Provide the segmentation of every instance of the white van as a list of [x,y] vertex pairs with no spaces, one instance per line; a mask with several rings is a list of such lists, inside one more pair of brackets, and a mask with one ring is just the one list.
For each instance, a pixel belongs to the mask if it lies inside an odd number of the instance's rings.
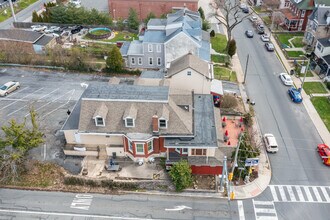
[[267,152],[274,153],[276,153],[278,150],[278,145],[275,138],[273,134],[272,134],[266,133],[268,134],[264,134],[264,140],[266,147]]

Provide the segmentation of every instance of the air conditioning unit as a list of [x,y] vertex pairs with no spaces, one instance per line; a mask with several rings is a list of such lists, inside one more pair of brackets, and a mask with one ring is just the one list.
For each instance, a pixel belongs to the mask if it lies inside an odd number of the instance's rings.
[[155,158],[154,157],[150,157],[148,160],[149,163],[154,163],[155,162]]

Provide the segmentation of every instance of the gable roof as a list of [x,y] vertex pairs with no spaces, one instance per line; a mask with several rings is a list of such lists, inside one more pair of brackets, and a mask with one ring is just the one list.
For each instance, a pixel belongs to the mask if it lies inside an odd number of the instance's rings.
[[107,113],[108,115],[108,109],[107,107],[103,102],[96,110],[93,116],[93,120],[94,119],[99,116],[99,117],[103,117],[101,118],[106,119]]
[[328,37],[324,38],[318,39],[318,41],[321,45],[322,44],[323,47],[330,47],[330,37]]
[[202,60],[198,57],[190,53],[187,54],[171,62],[170,67],[168,71],[168,75],[166,76],[170,77],[188,68],[190,68],[194,70],[207,78],[210,78],[209,69],[209,65],[206,61]]
[[[45,35],[43,34],[38,32],[32,31],[23,30],[19,29],[0,29],[0,40],[4,40],[19,41],[24,42],[35,43],[41,38]],[[47,39],[49,38],[44,38]]]
[[328,24],[327,23],[327,18],[330,22],[330,6],[319,6],[314,9],[312,13],[309,17],[310,20],[314,20],[318,22],[318,25],[330,25]]
[[298,9],[307,10],[313,10],[314,8],[314,0],[291,0],[291,1]]

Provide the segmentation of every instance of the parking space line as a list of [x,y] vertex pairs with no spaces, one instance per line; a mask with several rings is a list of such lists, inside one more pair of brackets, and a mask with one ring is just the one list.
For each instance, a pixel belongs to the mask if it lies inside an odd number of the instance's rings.
[[7,98],[9,97],[10,97],[23,91],[29,88],[30,87],[26,87],[22,89],[19,89],[17,92],[8,94],[6,97],[6,98],[0,99],[0,101],[5,100],[9,99]]
[[[69,91],[63,95],[47,103],[43,105],[37,109],[35,109],[36,112],[48,105],[54,102],[62,97],[66,96],[67,94],[73,91],[74,93],[75,89],[73,89]],[[26,117],[30,115],[31,114],[29,113],[24,116]]]
[[68,101],[65,103],[61,105],[55,109],[49,112],[42,117],[44,118],[48,115],[54,112],[55,111],[56,111],[66,105],[71,101],[72,97],[73,93],[74,95],[75,90],[73,91],[72,92]]
[[[36,100],[36,101],[40,101],[42,98],[46,97],[56,91],[60,89],[58,88],[49,93],[43,96]],[[29,105],[24,105],[24,106],[14,111],[7,115],[8,116],[9,116],[15,113],[28,106]]]
[[25,96],[19,100],[13,102],[7,105],[0,109],[1,110],[2,110],[10,106],[23,99],[33,94],[34,93],[35,93],[43,89],[43,87]]

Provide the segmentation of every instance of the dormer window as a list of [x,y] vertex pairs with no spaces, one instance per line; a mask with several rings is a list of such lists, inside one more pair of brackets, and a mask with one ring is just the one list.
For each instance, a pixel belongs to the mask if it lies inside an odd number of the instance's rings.
[[95,117],[95,122],[96,126],[105,126],[104,119],[101,117]]
[[159,119],[159,128],[167,128],[167,121],[164,119]]
[[126,118],[125,121],[125,126],[128,127],[135,127],[134,120],[133,118]]

